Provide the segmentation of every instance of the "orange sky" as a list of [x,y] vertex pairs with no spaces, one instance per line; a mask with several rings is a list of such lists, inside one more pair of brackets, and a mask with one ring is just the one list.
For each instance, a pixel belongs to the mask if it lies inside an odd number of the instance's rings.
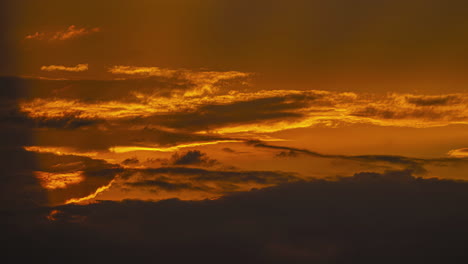
[[262,1],[253,4],[248,1],[116,1],[112,3],[83,1],[71,5],[57,1],[27,1],[5,5],[11,10],[8,30],[4,32],[10,65],[0,69],[4,80],[21,87],[22,92],[15,102],[21,121],[11,123],[29,131],[31,140],[20,144],[23,149],[33,154],[38,164],[32,171],[48,194],[50,204],[62,204],[68,201],[118,200],[127,199],[158,200],[175,197],[183,199],[213,199],[229,193],[315,178],[336,178],[364,171],[411,170],[416,176],[464,179],[468,164],[467,156],[468,94],[466,77],[467,39],[464,34],[468,20],[455,6],[441,8],[440,1],[411,2],[390,1],[376,5],[373,0],[352,5],[353,12],[344,12],[330,1],[298,1],[299,5]]

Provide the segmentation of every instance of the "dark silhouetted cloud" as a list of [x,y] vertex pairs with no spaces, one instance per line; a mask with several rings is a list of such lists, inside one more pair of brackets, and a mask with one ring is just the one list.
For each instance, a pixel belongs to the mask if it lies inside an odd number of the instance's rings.
[[179,153],[175,153],[171,158],[171,164],[176,165],[194,165],[205,166],[209,167],[219,163],[217,160],[209,158],[206,153],[202,153],[201,151],[197,150],[191,150],[181,154]]
[[128,158],[123,161],[122,162],[123,165],[131,165],[138,164],[139,162],[139,160],[135,157],[131,158]]
[[[52,249],[54,253],[49,263],[57,263],[72,255],[77,262],[86,260],[115,262],[128,261],[168,261],[172,263],[184,263],[195,260],[202,260],[206,263],[219,263],[220,259],[225,263],[424,263],[458,263],[466,261],[468,212],[463,208],[468,201],[468,182],[459,181],[414,178],[409,171],[390,171],[382,174],[366,172],[334,181],[320,180],[290,183],[274,187],[229,195],[216,200],[194,201],[182,201],[174,199],[157,202],[147,202],[132,200],[118,202],[104,201],[87,205],[69,205],[52,208],[42,208],[9,218],[17,223],[3,234],[8,241],[6,258],[13,257],[17,261],[27,256],[12,253],[40,237],[42,242],[28,249],[27,257],[47,257]],[[19,220],[25,217],[29,219],[27,228]]]
[[413,96],[415,95],[406,97],[406,99],[409,103],[420,106],[435,106],[452,104],[456,104],[462,102],[461,98],[455,95],[430,96]]

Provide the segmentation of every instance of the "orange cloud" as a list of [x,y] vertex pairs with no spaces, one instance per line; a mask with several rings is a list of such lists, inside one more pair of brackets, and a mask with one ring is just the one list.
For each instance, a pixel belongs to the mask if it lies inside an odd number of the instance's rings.
[[197,96],[206,93],[212,93],[217,90],[215,84],[222,80],[227,80],[237,78],[245,78],[252,74],[243,72],[233,71],[220,72],[216,71],[196,71],[181,69],[176,70],[157,67],[145,67],[129,66],[117,65],[108,69],[108,72],[115,74],[148,76],[152,76],[172,78],[172,77],[188,81],[195,85],[194,89],[186,92],[184,96]]
[[56,65],[42,66],[41,69],[43,71],[59,71],[78,72],[87,71],[88,69],[88,64],[78,64],[75,66],[68,67],[66,66],[60,65]]
[[98,155],[98,153],[96,152],[79,152],[67,147],[58,147],[38,146],[24,146],[26,147],[22,147],[27,151],[41,153],[52,153],[56,155],[72,155],[76,156],[93,157]]
[[113,152],[118,153],[122,153],[134,151],[148,151],[169,152],[176,151],[182,148],[195,147],[223,143],[227,143],[244,142],[240,140],[218,140],[220,141],[203,142],[184,144],[168,147],[155,147],[133,146],[116,146],[111,148],[110,151]]
[[76,25],[71,25],[66,29],[61,31],[51,32],[36,32],[33,34],[27,35],[26,34],[25,39],[30,40],[40,40],[57,41],[61,41],[76,38],[94,33],[99,32],[101,29],[97,27],[93,28],[83,28],[85,27],[80,28],[75,26]]
[[78,171],[70,173],[52,173],[40,171],[36,171],[35,174],[36,178],[40,181],[41,186],[47,189],[57,189],[66,188],[68,185],[77,184],[83,181],[85,179],[82,175],[82,171]]
[[34,34],[26,35],[25,39],[35,39],[40,40],[45,39],[45,35],[47,34],[43,33],[35,32]]
[[175,70],[166,69],[157,67],[147,67],[125,66],[114,66],[110,68],[109,67],[108,71],[113,74],[137,75],[147,75],[151,76],[170,77],[174,76],[177,71]]
[[453,157],[462,158],[468,157],[468,148],[459,148],[461,149],[456,149],[452,150],[447,153],[448,155]]
[[[20,109],[32,118],[60,118],[75,112],[77,118],[116,120],[136,117],[147,118],[154,118],[155,125],[164,126],[164,116],[178,118],[182,124],[188,118],[194,118],[199,113],[207,117],[215,117],[213,122],[224,119],[220,122],[211,124],[207,121],[206,127],[194,127],[196,133],[217,133],[221,134],[244,133],[266,133],[290,129],[314,126],[326,126],[333,127],[353,123],[364,123],[383,126],[418,127],[428,127],[445,126],[453,124],[468,124],[468,94],[463,93],[432,96],[405,94],[376,95],[310,90],[303,91],[295,90],[263,90],[251,92],[242,92],[232,91],[222,94],[174,94],[169,97],[134,92],[132,102],[118,101],[102,101],[98,103],[89,103],[77,100],[48,100],[39,98],[29,101],[20,102]],[[290,115],[267,119],[260,118],[262,111],[274,111],[267,107],[273,107],[280,113],[285,112]],[[225,115],[226,119],[220,117],[228,111],[233,114]],[[251,117],[242,113],[246,111],[251,111]],[[243,118],[236,118],[237,109]],[[168,122],[167,129],[172,129],[172,123]],[[221,78],[227,78],[231,74],[221,75]],[[147,69],[138,69],[143,72],[152,71]],[[188,116],[185,120],[184,115]]]
[[79,113],[79,118],[91,118],[114,119],[133,117],[139,116],[144,117],[150,116],[156,114],[196,110],[197,107],[208,104],[228,104],[232,103],[271,97],[285,96],[304,93],[300,91],[289,90],[275,90],[271,91],[261,90],[263,91],[245,93],[231,92],[228,94],[211,96],[188,97],[176,95],[169,97],[160,97],[139,93],[134,93],[134,95],[140,102],[133,103],[114,101],[107,101],[96,103],[87,103],[76,100],[67,100],[63,99],[53,100],[38,98],[31,101],[20,102],[20,107],[22,111],[27,113],[31,117],[35,118],[44,117],[62,117],[70,113]]
[[93,193],[87,196],[79,198],[73,198],[66,201],[65,204],[78,203],[93,199],[99,194],[105,191],[110,188],[115,181],[115,179],[114,179],[106,185],[100,187]]

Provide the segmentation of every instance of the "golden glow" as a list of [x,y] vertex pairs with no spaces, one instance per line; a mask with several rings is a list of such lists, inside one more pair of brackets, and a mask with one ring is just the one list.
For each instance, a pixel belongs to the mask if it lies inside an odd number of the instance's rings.
[[132,146],[116,146],[109,149],[109,151],[117,153],[122,153],[134,151],[150,151],[167,152],[171,152],[176,151],[182,148],[195,147],[223,143],[244,142],[240,140],[219,140],[221,141],[202,142],[196,143],[184,144],[168,147],[154,147]]
[[49,219],[51,221],[55,221],[57,220],[56,216],[62,212],[58,210],[52,210],[49,214],[48,216],[47,214],[47,219]]
[[111,187],[115,180],[114,178],[113,180],[108,183],[107,185],[99,187],[95,192],[87,196],[79,198],[73,198],[66,201],[65,204],[76,203],[80,203],[88,200],[93,199],[99,194],[105,191]]
[[68,185],[77,184],[84,180],[83,174],[82,176],[82,171],[78,171],[69,173],[52,173],[40,171],[35,171],[35,176],[40,182],[41,186],[47,189],[57,189],[66,188]]
[[55,65],[43,66],[42,65],[41,70],[46,71],[59,71],[78,72],[87,71],[88,69],[88,64],[78,64],[75,66],[69,67],[61,65]]
[[294,128],[299,128],[317,125],[336,126],[341,122],[352,123],[368,123],[376,125],[385,126],[418,127],[416,128],[443,126],[454,124],[468,124],[467,94],[454,94],[447,98],[434,96],[418,96],[407,94],[392,94],[378,98],[363,94],[330,92],[326,91],[264,90],[255,92],[232,92],[220,95],[209,95],[181,94],[175,94],[171,97],[161,97],[134,92],[133,94],[139,102],[131,103],[115,101],[111,101],[96,103],[87,103],[75,100],[54,100],[36,99],[20,103],[21,110],[33,118],[54,118],[63,117],[72,113],[80,118],[87,118],[116,119],[134,117],[146,117],[159,114],[186,112],[196,112],[200,106],[217,104],[222,105],[264,98],[279,97],[291,95],[301,95],[313,97],[306,107],[288,110],[288,112],[300,114],[304,118],[274,121],[263,121],[252,123],[229,125],[215,129],[218,134],[228,133],[251,132],[265,133]]
[[30,34],[25,36],[25,39],[30,40],[40,40],[57,41],[61,41],[75,38],[91,34],[91,33],[95,33],[100,31],[101,29],[97,27],[88,29],[86,28],[81,28],[74,26],[76,25],[71,25],[66,29],[61,31],[51,32],[35,32],[34,34]]
[[96,152],[82,152],[74,151],[73,149],[65,147],[57,147],[37,146],[24,146],[26,147],[22,147],[27,151],[42,153],[52,153],[58,155],[71,155],[80,156],[93,157],[98,155],[98,153]]
[[222,80],[227,80],[237,78],[247,78],[251,73],[247,73],[235,71],[220,72],[214,71],[194,71],[183,69],[176,70],[157,67],[147,67],[129,66],[117,65],[108,69],[108,72],[113,74],[136,75],[151,76],[166,77],[168,78],[173,77],[189,81],[195,85],[195,88],[184,93],[185,97],[199,96],[205,93],[212,93],[217,90],[215,86],[216,83]]
[[153,96],[134,92],[134,96],[142,102],[138,103],[129,103],[116,101],[112,101],[97,103],[86,103],[75,100],[49,100],[38,98],[31,101],[20,102],[20,107],[22,111],[27,113],[29,117],[37,118],[41,117],[54,118],[63,117],[70,113],[76,113],[76,116],[82,118],[91,118],[114,119],[133,117],[140,116],[145,117],[157,114],[185,111],[191,111],[195,110],[199,107],[208,104],[227,104],[263,98],[283,96],[301,93],[297,91],[277,90],[275,91],[260,91],[252,93],[241,93],[233,92],[225,95],[194,97],[188,97],[176,95],[170,98]]
[[461,149],[456,149],[452,150],[447,153],[450,156],[460,158],[468,157],[468,148],[459,148]]
[[157,67],[146,67],[126,66],[114,66],[110,68],[109,67],[108,71],[113,74],[117,74],[136,75],[134,74],[143,75],[149,75],[153,76],[170,77],[172,76],[178,71],[174,70],[165,69]]

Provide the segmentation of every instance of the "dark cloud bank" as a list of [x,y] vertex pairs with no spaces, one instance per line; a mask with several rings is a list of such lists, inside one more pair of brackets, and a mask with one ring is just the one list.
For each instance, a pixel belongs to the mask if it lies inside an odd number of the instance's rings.
[[[13,215],[4,211],[2,215],[2,225],[9,231],[3,233],[3,237],[7,242],[5,258],[11,263],[18,263],[26,259],[42,260],[48,263],[78,262],[99,263],[324,263],[465,263],[468,259],[468,209],[468,183],[459,181],[414,178],[409,171],[391,171],[383,174],[362,172],[336,181],[319,180],[283,184],[279,186],[230,195],[218,200],[192,201],[167,200],[158,202],[128,201],[118,202],[104,201],[86,206],[70,205],[53,208],[41,208],[18,211]],[[55,222],[45,218],[51,210],[59,210],[53,215]]]

